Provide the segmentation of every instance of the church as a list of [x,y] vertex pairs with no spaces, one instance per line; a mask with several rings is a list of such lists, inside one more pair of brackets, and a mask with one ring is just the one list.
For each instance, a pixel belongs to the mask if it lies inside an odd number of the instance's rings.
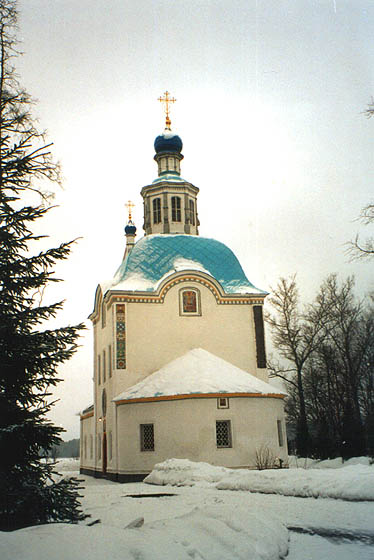
[[175,100],[166,92],[159,100],[164,103],[166,118],[165,130],[154,141],[158,177],[140,190],[144,205],[144,236],[137,241],[129,203],[129,219],[125,229],[126,245],[122,262],[111,282],[99,284],[96,291],[94,309],[90,316],[94,331],[93,363],[94,403],[80,414],[81,434],[81,473],[123,482],[142,480],[156,464],[170,458],[185,458],[233,468],[255,468],[264,453],[285,467],[288,460],[284,413],[284,393],[268,383],[265,348],[263,306],[267,292],[257,288],[250,282],[233,252],[220,241],[199,236],[198,199],[199,188],[181,177],[182,139],[171,130],[170,106]]

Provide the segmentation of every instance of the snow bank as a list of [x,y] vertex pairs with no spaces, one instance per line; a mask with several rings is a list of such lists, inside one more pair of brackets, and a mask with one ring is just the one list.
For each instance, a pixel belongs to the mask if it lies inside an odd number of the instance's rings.
[[279,494],[287,496],[331,498],[356,501],[361,500],[374,500],[374,468],[365,466],[358,465],[336,470],[307,470],[303,469],[254,471],[240,471],[222,479],[216,487],[221,490],[245,490],[270,494]]
[[39,526],[3,534],[0,543],[0,556],[2,560],[70,560],[77,557],[81,560],[101,560],[106,557],[112,560],[163,560],[167,559],[190,560],[194,558],[203,558],[207,560],[233,560],[237,559],[266,560],[277,560],[286,556],[288,549],[288,531],[280,522],[269,518],[268,514],[251,513],[245,508],[239,508],[234,513],[231,507],[221,505],[202,510],[198,508],[179,517],[154,522],[135,529],[120,529],[113,527],[96,525],[91,527],[63,524],[55,524]]
[[186,486],[194,486],[200,484],[204,485],[219,482],[231,470],[224,467],[213,466],[207,463],[201,462],[193,462],[187,459],[170,459],[155,465],[152,471],[144,480],[145,483],[159,485]]
[[171,459],[157,465],[144,481],[150,484],[184,486],[215,484],[218,490],[238,490],[271,494],[278,494],[287,496],[331,498],[354,501],[363,500],[374,501],[374,470],[373,466],[353,465],[337,470],[315,469],[284,469],[257,471],[228,469],[223,467],[212,466],[206,463],[194,463],[187,460]]

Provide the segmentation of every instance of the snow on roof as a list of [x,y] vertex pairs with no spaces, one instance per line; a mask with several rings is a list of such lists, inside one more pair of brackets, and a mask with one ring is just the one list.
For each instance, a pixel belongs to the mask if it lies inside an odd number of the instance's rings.
[[227,294],[255,294],[268,295],[264,291],[257,289],[247,278],[238,260],[232,251],[222,243],[216,240],[193,235],[177,234],[152,234],[144,237],[137,242],[116,273],[114,278],[110,284],[102,284],[103,293],[109,289],[114,289],[128,291],[143,291],[150,292],[155,291],[163,280],[178,271],[185,270],[194,270],[206,273],[216,279]]
[[285,395],[285,393],[258,378],[201,348],[192,350],[172,361],[113,399],[115,401],[131,400],[142,398],[150,398],[194,394],[215,394],[240,393]]

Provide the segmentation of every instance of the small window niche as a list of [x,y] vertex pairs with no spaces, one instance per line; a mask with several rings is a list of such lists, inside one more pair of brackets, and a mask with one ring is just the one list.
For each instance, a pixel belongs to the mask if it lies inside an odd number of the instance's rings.
[[228,409],[229,407],[229,398],[227,397],[218,397],[217,400],[217,408],[220,409]]
[[180,311],[180,315],[185,316],[201,316],[201,302],[200,291],[195,288],[182,288],[179,293]]

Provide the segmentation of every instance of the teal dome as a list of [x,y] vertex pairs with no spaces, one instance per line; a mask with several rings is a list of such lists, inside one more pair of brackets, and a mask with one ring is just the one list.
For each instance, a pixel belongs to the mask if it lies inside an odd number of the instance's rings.
[[267,295],[267,293],[256,288],[247,278],[238,260],[232,251],[224,244],[216,240],[192,235],[155,234],[144,237],[137,242],[127,257],[120,266],[113,280],[111,288],[127,291],[143,291],[152,292],[156,290],[160,282],[172,274],[184,270],[194,270],[206,273],[218,281],[226,294],[241,294],[246,293]]

